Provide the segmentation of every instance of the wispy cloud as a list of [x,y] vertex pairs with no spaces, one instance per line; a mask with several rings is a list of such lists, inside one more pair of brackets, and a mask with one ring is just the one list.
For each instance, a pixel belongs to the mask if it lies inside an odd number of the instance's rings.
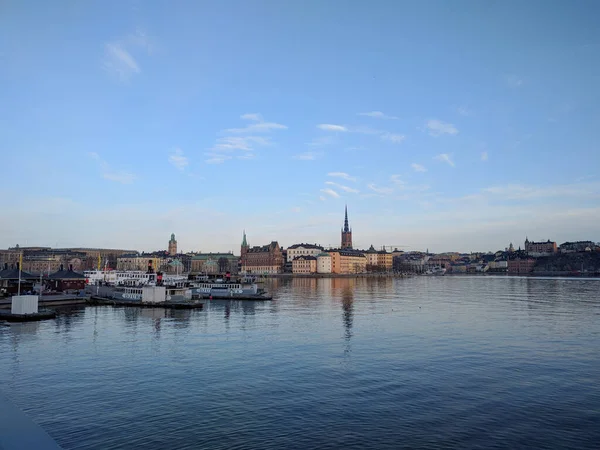
[[184,156],[184,152],[179,148],[174,148],[171,152],[168,159],[170,164],[171,164],[180,171],[184,170],[186,166],[188,166],[189,162],[188,157]]
[[358,113],[359,116],[364,116],[381,119],[386,119],[395,120],[399,119],[398,117],[394,116],[387,115],[380,111],[370,111],[372,112]]
[[488,159],[488,153],[489,152],[485,151],[481,153],[481,160],[483,161],[487,161]]
[[461,106],[457,108],[457,110],[458,114],[462,116],[469,116],[471,115],[471,111],[465,106]]
[[236,128],[226,129],[225,132],[230,133],[243,133],[268,132],[274,130],[288,129],[288,126],[273,122],[256,122],[242,128]]
[[255,136],[247,136],[243,137],[235,136],[217,138],[215,145],[211,149],[215,151],[230,151],[239,150],[250,151],[254,149],[254,145],[266,146],[271,142],[269,137]]
[[332,135],[328,135],[326,136],[322,136],[314,138],[309,142],[305,144],[312,147],[318,147],[330,145],[334,144],[336,141],[336,136]]
[[568,197],[583,198],[600,198],[600,183],[596,182],[590,183],[580,183],[560,185],[540,186],[517,184],[511,184],[488,187],[481,191],[485,194],[494,195],[509,200],[517,200],[547,198],[564,198]]
[[141,50],[151,55],[155,46],[151,41],[147,34],[138,29],[135,33],[130,34],[120,39],[105,43],[104,48],[104,54],[102,60],[102,67],[110,74],[122,81],[127,81],[134,75],[142,72],[141,67],[132,53],[136,50]]
[[356,177],[354,177],[344,172],[329,172],[327,175],[331,177],[335,177],[344,179],[348,181],[356,181]]
[[411,167],[415,172],[425,172],[428,170],[422,165],[417,163],[413,163],[412,162]]
[[449,154],[443,153],[444,154],[439,154],[436,156],[435,157],[436,160],[447,163],[449,165],[452,167],[455,167],[455,163],[452,160]]
[[103,61],[103,65],[104,69],[116,76],[122,80],[127,80],[134,74],[140,73],[141,70],[136,60],[127,50],[117,43],[107,43],[105,46],[105,53]]
[[262,115],[258,113],[247,113],[242,115],[239,117],[243,120],[248,120],[262,122],[263,120]]
[[454,135],[458,133],[458,129],[452,124],[443,122],[436,119],[432,119],[427,122],[426,127],[429,131],[429,134],[433,136],[438,136],[446,134]]
[[512,88],[518,88],[522,87],[524,82],[521,78],[516,75],[507,75],[506,77],[505,75],[505,80],[508,86]]
[[304,152],[304,153],[293,155],[292,158],[298,160],[305,160],[303,161],[316,160],[319,155],[318,153],[312,152]]
[[320,190],[323,193],[335,198],[339,198],[339,194],[337,192],[330,188],[325,188]]
[[388,195],[393,193],[393,189],[389,187],[379,187],[372,183],[371,183],[367,185],[368,189],[369,189],[379,194]]
[[110,165],[100,157],[98,153],[94,152],[89,152],[88,155],[91,158],[96,161],[100,169],[103,178],[111,181],[118,182],[124,184],[131,184],[137,178],[135,174],[125,171],[116,171],[112,169]]
[[[214,146],[208,149],[210,152],[205,154],[211,157],[204,162],[211,164],[219,164],[224,162],[233,158],[232,156],[226,156],[222,154],[238,151],[255,152],[257,147],[271,145],[272,143],[270,136],[256,136],[251,133],[268,133],[274,130],[287,129],[287,126],[272,122],[265,122],[261,114],[257,113],[247,113],[240,116],[240,119],[253,122],[243,128],[232,128],[221,131],[227,133],[237,134],[248,133],[248,136],[228,136],[217,138]],[[256,155],[253,153],[242,155],[238,155],[236,159],[253,159]]]
[[326,197],[324,196],[319,196],[319,199],[322,201],[326,201]]
[[332,186],[336,188],[345,192],[352,193],[359,193],[359,190],[356,189],[348,186],[342,185],[338,183],[330,181],[326,181],[325,184]]
[[332,124],[320,124],[316,127],[322,130],[329,131],[343,132],[347,132],[348,130],[345,126]]
[[387,141],[397,144],[398,144],[402,143],[405,139],[404,135],[389,133],[385,133],[381,135],[381,139]]
[[205,163],[210,164],[221,164],[228,160],[232,159],[232,157],[228,155],[220,153],[209,152],[204,154],[206,155],[204,156],[208,156],[209,158],[205,160]]

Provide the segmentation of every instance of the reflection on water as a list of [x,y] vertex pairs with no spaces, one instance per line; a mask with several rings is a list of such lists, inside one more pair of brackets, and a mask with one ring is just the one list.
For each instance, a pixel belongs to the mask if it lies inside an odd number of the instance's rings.
[[0,327],[0,382],[3,390],[66,449],[169,448],[393,448],[490,447],[494,443],[506,448],[595,448],[600,439],[600,387],[596,381],[600,368],[599,280],[464,276],[366,279],[306,278],[267,280],[266,287],[275,296],[272,302],[213,300],[202,310],[186,310],[91,307],[65,311],[55,320]]

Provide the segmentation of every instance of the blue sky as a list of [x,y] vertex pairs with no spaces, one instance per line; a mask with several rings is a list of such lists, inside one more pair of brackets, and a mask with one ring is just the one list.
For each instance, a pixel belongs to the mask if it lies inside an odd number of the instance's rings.
[[357,247],[396,245],[408,250],[461,251],[498,249],[530,239],[599,240],[600,194],[598,136],[600,125],[600,30],[596,22],[600,9],[598,2],[360,1],[72,2],[7,1],[0,6],[0,151],[2,156],[4,203],[0,223],[0,245],[101,246],[153,250],[165,247],[171,232],[176,233],[181,250],[238,251],[243,228],[252,246],[278,240],[284,246],[305,241],[338,246],[345,203],[348,207]]

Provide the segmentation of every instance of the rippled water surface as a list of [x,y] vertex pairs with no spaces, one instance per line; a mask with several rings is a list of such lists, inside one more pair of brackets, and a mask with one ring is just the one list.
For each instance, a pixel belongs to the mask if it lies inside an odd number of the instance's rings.
[[249,448],[259,449],[360,448],[600,448],[600,280],[445,276],[402,279],[316,279],[272,280],[268,285],[275,298],[270,302],[213,301],[202,311],[176,311],[98,307],[80,308],[51,321],[0,327],[0,388],[66,449]]

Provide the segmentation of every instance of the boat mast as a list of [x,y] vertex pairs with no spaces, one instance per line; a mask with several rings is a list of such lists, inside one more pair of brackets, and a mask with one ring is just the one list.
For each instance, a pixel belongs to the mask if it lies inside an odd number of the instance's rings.
[[20,253],[19,263],[19,267],[18,286],[18,296],[20,296],[21,286],[21,280],[22,264],[23,252]]

